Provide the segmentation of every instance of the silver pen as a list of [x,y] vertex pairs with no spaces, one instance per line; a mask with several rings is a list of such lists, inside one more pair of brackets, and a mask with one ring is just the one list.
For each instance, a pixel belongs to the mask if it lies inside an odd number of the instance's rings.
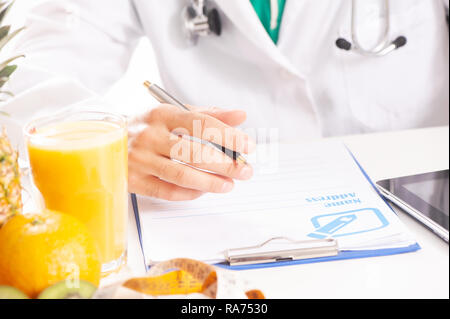
[[[171,104],[180,108],[186,111],[191,111],[187,107],[172,96],[157,85],[153,84],[148,81],[144,81],[144,85],[149,91],[154,98],[161,103]],[[211,142],[207,142],[214,147],[221,151],[234,160],[243,164],[247,164],[247,162],[240,153],[234,151],[224,147],[221,145]]]

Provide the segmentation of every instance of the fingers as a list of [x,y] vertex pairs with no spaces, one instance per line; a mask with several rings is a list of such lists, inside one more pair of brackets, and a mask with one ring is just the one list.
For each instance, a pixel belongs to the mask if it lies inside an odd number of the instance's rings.
[[191,106],[187,106],[191,109],[196,111],[213,117],[230,126],[234,127],[240,125],[246,121],[247,115],[245,111],[239,110],[231,110],[221,109],[216,107],[206,108],[200,108]]
[[145,120],[151,125],[155,125],[164,123],[170,132],[179,132],[182,134],[189,135],[203,140],[208,141],[224,146],[229,149],[242,153],[250,153],[255,147],[255,143],[250,139],[248,135],[237,129],[233,128],[214,117],[203,113],[195,112],[188,112],[180,110],[174,106],[168,105],[163,105],[151,111]]
[[141,150],[141,151],[129,154],[129,162],[133,167],[133,171],[136,171],[146,175],[152,175],[169,183],[174,184],[180,187],[204,192],[221,193],[225,193],[229,192],[233,189],[234,185],[233,181],[229,178],[220,176],[206,172],[201,171],[183,164],[179,163],[158,155],[150,151]]
[[213,147],[189,140],[185,138],[178,137],[168,132],[164,139],[163,137],[154,143],[158,143],[157,148],[161,155],[168,158],[177,160],[207,171],[213,172],[216,174],[234,179],[247,180],[252,177],[253,173],[252,166],[240,164],[232,159],[222,152]]
[[[242,124],[246,117],[245,111],[227,111],[214,108],[200,110],[190,106],[193,111],[187,112],[170,105],[163,105],[140,117],[134,119],[130,128],[138,128],[134,131],[130,129],[129,135],[129,191],[140,194],[170,200],[189,200],[197,198],[206,192],[221,193],[226,193],[232,190],[234,186],[233,179],[247,180],[254,174],[251,166],[237,163],[215,147],[201,144],[198,139],[215,143],[240,153],[248,153],[256,146],[247,135],[231,126]],[[198,141],[191,141],[185,136],[194,136]],[[173,133],[179,133],[181,137]]]
[[143,195],[167,200],[172,201],[183,201],[192,200],[200,197],[203,193],[199,191],[194,190],[181,187],[174,184],[168,183],[156,177],[148,175],[141,174],[135,171],[129,171],[129,190],[131,193],[135,193]]

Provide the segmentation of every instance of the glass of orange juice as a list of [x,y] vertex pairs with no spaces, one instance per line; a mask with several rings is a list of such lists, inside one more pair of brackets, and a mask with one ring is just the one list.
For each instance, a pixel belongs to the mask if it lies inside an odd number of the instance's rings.
[[127,194],[127,175],[128,163],[126,119],[119,115],[97,112],[79,112],[53,116],[36,120],[25,126],[25,135],[33,182],[41,194],[46,208],[75,216],[85,223],[98,244],[102,267],[102,273],[106,274],[118,270],[126,260],[128,203]]

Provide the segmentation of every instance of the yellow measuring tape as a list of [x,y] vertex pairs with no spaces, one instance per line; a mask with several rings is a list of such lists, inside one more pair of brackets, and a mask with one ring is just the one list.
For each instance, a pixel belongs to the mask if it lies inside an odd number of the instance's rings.
[[[200,293],[210,298],[217,298],[217,293],[218,285],[221,284],[218,280],[218,275],[216,269],[212,266],[195,260],[180,258],[159,263],[151,267],[147,277],[133,278],[124,282],[122,286],[140,293],[153,296],[182,295],[196,293]],[[265,297],[261,290],[254,290],[244,291],[248,299],[264,299]]]

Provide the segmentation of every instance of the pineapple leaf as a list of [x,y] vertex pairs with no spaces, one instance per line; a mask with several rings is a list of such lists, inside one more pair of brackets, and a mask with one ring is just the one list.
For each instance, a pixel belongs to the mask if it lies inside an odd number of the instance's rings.
[[[0,71],[0,89],[2,88],[5,83],[9,80],[9,78],[13,72],[17,69],[17,65],[10,65],[8,66],[7,66]],[[1,91],[0,91],[1,94],[3,92]]]
[[[11,8],[14,3],[14,0],[8,4],[8,2],[4,2],[0,4],[0,6],[2,9],[2,11],[0,13],[0,24],[1,24],[3,20]],[[5,5],[7,5],[6,7],[5,9]]]
[[9,65],[0,70],[0,78],[6,77],[9,78],[13,72],[17,69],[17,65]]
[[[9,79],[8,77],[1,77],[0,80],[0,88],[4,87],[3,86]],[[1,94],[1,90],[0,92]]]
[[5,6],[9,5],[9,1],[0,1],[0,10],[4,9]]
[[[11,26],[1,26],[4,19],[13,5],[16,0],[8,0],[6,1],[0,0],[0,52],[5,46],[5,45],[24,29],[24,27],[18,29],[10,33],[11,29]],[[18,55],[10,58],[0,63],[0,102],[4,102],[3,96],[13,96],[13,93],[8,91],[1,91],[1,89],[15,70],[17,69],[17,65],[8,65],[13,61],[19,58],[24,57],[24,55]],[[1,111],[0,111],[0,115],[8,115]]]
[[10,30],[10,26],[2,26],[0,29],[0,39],[1,41],[4,37],[8,35]]
[[12,92],[8,91],[0,91],[0,94],[3,94],[13,97],[14,95]]
[[0,80],[0,88],[7,82],[9,78],[7,77],[1,77]]
[[6,67],[9,63],[19,58],[24,57],[26,56],[23,55],[19,55],[8,59],[5,61],[0,63],[0,69],[2,69]]
[[25,27],[21,27],[10,34],[5,36],[4,38],[0,40],[0,50],[13,38],[19,33],[23,30],[25,29]]

